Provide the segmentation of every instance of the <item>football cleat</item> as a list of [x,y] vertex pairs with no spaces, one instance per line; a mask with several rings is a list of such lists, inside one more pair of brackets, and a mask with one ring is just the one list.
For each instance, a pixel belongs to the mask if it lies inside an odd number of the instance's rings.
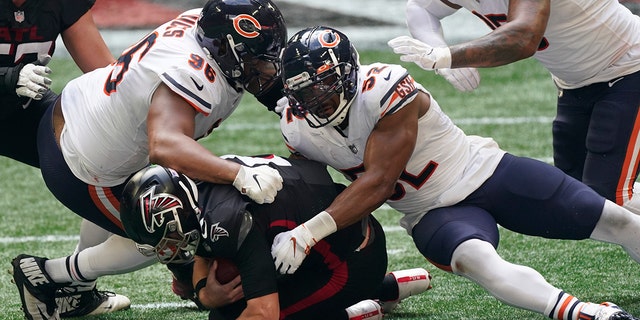
[[397,284],[397,288],[398,293],[392,299],[386,300],[378,300],[384,313],[390,313],[402,300],[411,296],[419,294],[426,291],[431,288],[431,276],[428,271],[422,268],[416,268],[412,269],[409,269],[391,272],[386,275],[382,285]]
[[61,285],[57,284],[51,280],[44,267],[45,261],[48,259],[22,254],[12,260],[12,265],[13,281],[19,290],[23,311],[27,320],[56,320],[61,318],[55,301],[55,294]]
[[[604,302],[599,305],[598,304],[594,314],[590,314],[589,309],[594,309],[586,307],[581,310],[580,315],[580,319],[607,320],[638,320],[638,319],[611,302]],[[593,306],[595,304],[589,304],[589,306]]]
[[587,303],[581,308],[580,312],[579,319],[584,320],[639,320],[630,314],[611,302],[604,302],[601,304]]
[[383,313],[380,304],[373,300],[369,299],[359,302],[345,309],[350,320],[383,320]]
[[90,315],[97,315],[114,312],[127,309],[131,306],[131,302],[128,297],[107,291],[98,291],[95,286],[89,290],[79,290],[79,288],[85,288],[80,286],[67,286],[57,291],[55,300],[58,307],[59,313],[61,318],[79,317]]

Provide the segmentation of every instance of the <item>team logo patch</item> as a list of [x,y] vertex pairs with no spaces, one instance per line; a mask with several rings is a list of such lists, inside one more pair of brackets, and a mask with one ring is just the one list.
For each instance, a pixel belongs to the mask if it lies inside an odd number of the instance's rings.
[[233,26],[237,33],[246,38],[254,38],[259,36],[262,27],[258,20],[252,16],[247,14],[240,14],[233,19]]
[[24,11],[20,10],[21,11],[15,11],[14,14],[14,18],[16,22],[21,23],[25,20],[25,15]]
[[165,193],[155,194],[155,185],[146,192],[140,196],[141,210],[142,219],[146,229],[150,233],[154,233],[156,229],[164,224],[164,217],[166,212],[173,212],[177,215],[177,210],[183,208],[181,201],[176,197],[170,194]]
[[217,224],[212,225],[210,229],[210,238],[212,242],[216,242],[217,241],[222,237],[229,237],[229,232],[225,229],[219,226],[219,223],[215,223]]
[[325,30],[318,36],[318,40],[322,47],[331,48],[335,47],[339,44],[341,40],[339,34],[336,33],[331,30]]

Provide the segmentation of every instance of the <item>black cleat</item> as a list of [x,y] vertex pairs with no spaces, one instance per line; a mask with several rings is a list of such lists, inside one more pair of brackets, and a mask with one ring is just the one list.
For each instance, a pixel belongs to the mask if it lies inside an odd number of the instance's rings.
[[81,291],[77,288],[87,288],[79,286],[68,286],[56,291],[55,300],[58,307],[61,318],[78,317],[90,315],[98,315],[126,309],[130,307],[131,303],[128,297],[107,291],[98,291],[95,286],[90,290]]
[[19,291],[23,310],[26,319],[31,320],[56,320],[60,318],[55,300],[55,292],[60,286],[52,281],[49,276],[45,271],[44,264],[47,259],[24,254],[21,254],[12,260],[13,272],[13,279]]

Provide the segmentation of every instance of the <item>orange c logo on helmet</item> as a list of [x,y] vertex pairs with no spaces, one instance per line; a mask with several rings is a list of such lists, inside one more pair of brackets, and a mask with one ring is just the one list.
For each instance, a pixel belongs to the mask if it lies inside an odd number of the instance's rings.
[[254,17],[250,15],[246,14],[240,14],[233,19],[233,25],[235,30],[241,35],[247,38],[253,38],[257,37],[260,33],[259,32],[262,28],[258,20]]
[[329,30],[325,30],[321,32],[322,33],[318,36],[318,40],[322,47],[330,48],[335,47],[340,43],[340,38],[339,34],[333,32],[333,31]]

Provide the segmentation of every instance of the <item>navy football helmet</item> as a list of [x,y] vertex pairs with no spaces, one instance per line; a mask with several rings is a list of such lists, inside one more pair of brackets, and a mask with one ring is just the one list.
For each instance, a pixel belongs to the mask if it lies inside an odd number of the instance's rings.
[[[359,67],[359,57],[355,48],[344,34],[332,28],[321,26],[316,26],[299,31],[289,41],[281,56],[283,72],[284,92],[294,113],[299,116],[304,116],[311,127],[334,126],[340,125],[348,115],[348,111],[357,90],[357,74]],[[327,110],[322,106],[324,102],[333,97],[339,95],[338,107]]]
[[197,39],[209,59],[213,59],[221,69],[226,77],[256,96],[261,95],[271,88],[274,82],[279,80],[280,73],[279,60],[279,54],[286,42],[287,34],[285,23],[280,10],[269,0],[210,0],[204,6],[198,21],[197,32]]
[[121,220],[128,236],[137,243],[140,251],[146,255],[156,255],[161,263],[177,262],[190,259],[200,240],[200,232],[199,221],[200,211],[197,205],[198,195],[197,187],[193,181],[184,175],[173,170],[156,165],[152,165],[137,172],[126,184],[123,190],[120,207]]

